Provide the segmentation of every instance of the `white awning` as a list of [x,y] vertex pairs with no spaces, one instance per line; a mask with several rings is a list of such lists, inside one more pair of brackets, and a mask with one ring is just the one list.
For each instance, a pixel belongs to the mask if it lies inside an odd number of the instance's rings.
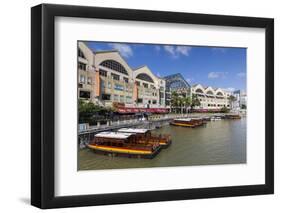
[[143,129],[129,128],[122,128],[117,131],[119,132],[134,133],[145,133],[150,130],[148,129]]

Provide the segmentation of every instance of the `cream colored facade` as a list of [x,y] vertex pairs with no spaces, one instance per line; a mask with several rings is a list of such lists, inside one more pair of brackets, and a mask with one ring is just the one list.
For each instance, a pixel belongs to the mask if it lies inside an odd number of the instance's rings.
[[133,75],[133,71],[126,62],[117,51],[102,51],[94,53],[94,65],[96,69],[96,78],[95,78],[97,85],[95,92],[96,97],[96,101],[99,105],[108,106],[113,106],[113,103],[122,103],[128,106],[134,106],[133,93],[134,86]]
[[82,42],[78,42],[78,95],[81,99],[94,101],[95,99],[95,82],[94,80],[95,78],[94,59],[92,51]]
[[161,79],[154,75],[150,69],[146,66],[142,66],[142,67],[135,69],[133,75],[134,73],[134,79],[137,86],[137,106],[140,107],[149,107],[153,108],[164,107],[165,105],[165,80]]
[[165,108],[165,80],[159,78],[152,73],[150,69],[146,66],[141,67],[134,70],[130,67],[117,50],[93,52],[83,42],[79,42],[78,63],[79,86],[78,93],[79,98],[89,100],[99,105],[107,107],[115,105],[114,103],[122,104],[126,107],[153,108]]
[[202,109],[220,109],[223,107],[231,108],[230,107],[229,96],[231,95],[230,92],[227,92],[220,88],[216,88],[216,89],[209,86],[210,87],[204,87],[200,84],[197,84],[191,87],[191,93],[197,95],[201,105],[195,108]]

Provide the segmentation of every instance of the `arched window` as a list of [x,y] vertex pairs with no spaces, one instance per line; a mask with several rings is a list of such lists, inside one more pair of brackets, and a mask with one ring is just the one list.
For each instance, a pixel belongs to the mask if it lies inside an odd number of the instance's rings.
[[207,94],[212,95],[214,95],[212,91],[208,91]]
[[80,57],[86,59],[84,53],[80,50],[82,49],[78,48],[78,57]]
[[101,63],[100,64],[101,66],[106,67],[115,71],[119,72],[123,74],[128,75],[128,73],[124,67],[124,66],[119,63],[119,62],[112,60],[106,60]]
[[200,89],[196,89],[196,91],[194,92],[199,93],[205,93]]
[[223,96],[222,92],[219,92],[215,95]]
[[137,75],[136,78],[138,78],[138,79],[153,83],[154,83],[153,79],[148,75],[144,73],[141,73]]

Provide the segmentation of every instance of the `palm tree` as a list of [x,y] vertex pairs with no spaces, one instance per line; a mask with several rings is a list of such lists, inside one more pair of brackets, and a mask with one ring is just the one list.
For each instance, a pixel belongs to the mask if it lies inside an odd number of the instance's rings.
[[186,112],[187,112],[187,108],[191,105],[191,101],[190,97],[184,97],[183,99],[185,110],[186,108]]
[[199,100],[197,95],[196,94],[192,94],[191,106],[192,110],[194,108],[192,107],[199,106],[201,105],[200,100]]
[[173,91],[171,96],[171,100],[172,112],[174,108],[175,110],[179,105],[179,97],[178,93],[177,93],[174,91]]
[[179,97],[178,100],[178,105],[180,108],[180,113],[183,114],[184,98],[183,97]]

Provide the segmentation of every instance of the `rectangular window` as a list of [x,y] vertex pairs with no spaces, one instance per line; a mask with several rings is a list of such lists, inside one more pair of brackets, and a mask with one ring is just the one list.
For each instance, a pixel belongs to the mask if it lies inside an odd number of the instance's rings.
[[125,86],[124,90],[127,92],[128,92],[128,87]]
[[120,80],[120,76],[116,74],[112,73],[111,74],[112,79],[120,81],[118,80]]
[[119,84],[115,84],[114,87],[115,90],[122,91],[124,90],[123,86]]
[[154,104],[157,104],[157,101],[155,100],[154,99],[152,103]]
[[110,100],[111,96],[110,94],[102,94],[102,100]]
[[125,77],[123,77],[123,79],[127,84],[129,81],[129,79]]
[[86,64],[79,62],[78,63],[78,68],[82,70],[86,71]]
[[124,96],[122,95],[120,95],[120,102],[124,102]]
[[87,83],[91,85],[92,83],[92,78],[90,77],[87,78]]
[[146,88],[148,88],[148,84],[147,83],[143,83],[143,86]]
[[80,75],[79,80],[79,82],[84,84],[85,82],[85,76],[84,75]]
[[137,98],[137,103],[143,103],[143,99],[139,98],[138,100]]
[[132,101],[132,97],[130,96],[126,96],[126,102],[129,103]]
[[81,98],[89,99],[90,97],[90,92],[86,91],[80,91],[79,96]]
[[107,77],[107,71],[100,69],[99,72],[100,75],[106,77]]
[[100,83],[101,84],[101,88],[105,88],[105,83],[102,79]]
[[118,102],[119,100],[119,96],[115,94],[114,95],[114,101]]

